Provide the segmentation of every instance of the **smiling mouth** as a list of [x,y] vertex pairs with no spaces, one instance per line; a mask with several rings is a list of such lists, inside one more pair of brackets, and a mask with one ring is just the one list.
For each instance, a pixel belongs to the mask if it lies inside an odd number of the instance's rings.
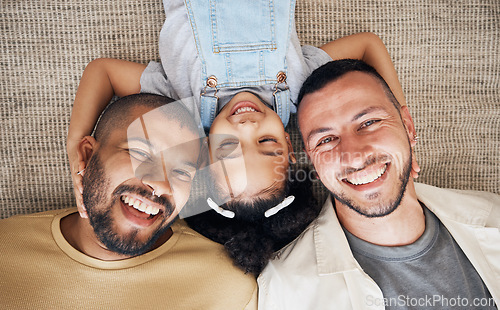
[[237,103],[231,108],[230,115],[232,116],[245,113],[250,113],[261,112],[257,104],[253,102],[249,101],[242,101]]
[[388,163],[387,165],[387,163],[377,169],[369,169],[372,171],[369,173],[354,173],[343,179],[344,182],[354,185],[362,185],[371,183],[375,181],[381,177],[387,170]]
[[136,199],[132,197],[124,195],[123,194],[120,198],[123,203],[134,209],[138,211],[139,212],[135,212],[135,216],[145,219],[151,219],[163,212],[159,207],[152,205],[146,203],[138,199]]
[[233,114],[233,115],[237,115],[242,113],[251,112],[260,112],[255,109],[251,107],[240,107],[242,108],[238,108]]

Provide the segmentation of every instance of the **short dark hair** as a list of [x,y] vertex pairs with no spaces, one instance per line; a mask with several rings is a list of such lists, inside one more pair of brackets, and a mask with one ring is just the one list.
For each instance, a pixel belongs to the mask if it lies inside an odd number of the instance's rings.
[[[93,135],[96,140],[101,143],[105,142],[113,130],[130,125],[134,121],[132,112],[135,108],[144,107],[154,109],[162,107],[175,101],[169,97],[153,94],[141,93],[122,97],[108,105],[102,113],[95,127]],[[187,109],[182,104],[168,105],[168,111],[164,111],[160,109],[168,118],[177,120],[181,127],[186,126],[195,133],[199,131],[193,117]]]
[[312,72],[303,84],[300,90],[297,101],[300,108],[300,103],[305,95],[318,91],[330,83],[340,78],[350,72],[364,72],[374,77],[382,85],[387,96],[397,109],[399,110],[400,104],[395,97],[387,83],[383,78],[374,68],[363,61],[354,59],[342,59],[329,62],[321,66]]

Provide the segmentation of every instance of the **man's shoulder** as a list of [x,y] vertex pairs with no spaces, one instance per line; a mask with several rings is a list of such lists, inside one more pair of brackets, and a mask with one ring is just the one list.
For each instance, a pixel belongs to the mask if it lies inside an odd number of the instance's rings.
[[187,250],[198,255],[213,256],[217,256],[222,257],[229,260],[223,245],[213,241],[207,238],[194,230],[182,219],[178,219],[173,223],[171,227],[177,240],[174,251],[183,251]]
[[450,189],[437,187],[420,183],[415,183],[416,190],[418,199],[426,205],[433,212],[442,210],[448,214],[452,214],[456,213],[463,214],[470,214],[471,211],[487,220],[486,226],[500,227],[500,195],[494,193],[482,191]]
[[482,204],[495,208],[500,208],[500,195],[494,193],[483,191],[441,188],[434,186],[421,183],[415,183],[415,187],[419,198],[422,197],[440,202],[444,201],[465,204],[467,203]]
[[[64,214],[69,214],[73,212],[76,212],[76,208],[69,208],[65,209],[61,209],[51,210],[42,212],[27,214],[22,214],[16,215],[0,220],[0,231],[6,227],[13,228],[25,229],[34,226],[30,224],[38,223],[51,222],[55,217],[60,216]],[[20,224],[25,224],[28,226],[23,226]]]
[[311,222],[303,232],[292,241],[281,249],[274,253],[273,258],[269,261],[268,266],[264,269],[268,272],[270,268],[275,272],[280,273],[281,269],[285,274],[289,271],[300,269],[305,272],[308,267],[314,265],[316,260],[316,250],[314,236],[315,232],[315,228],[319,225],[317,217],[313,222]]
[[238,292],[232,295],[231,305],[235,305],[239,308],[244,304],[248,310],[256,308],[257,288],[257,283],[255,278],[251,274],[245,273],[235,265],[221,244],[212,241],[190,228],[184,220],[178,218],[171,227],[177,240],[175,244],[164,258],[168,258],[167,262],[171,265],[174,259],[181,268],[187,268],[182,272],[185,280],[190,279],[197,282],[193,287],[200,286],[205,289],[208,288],[203,281],[209,281],[217,284],[209,287],[217,289],[217,293],[211,293],[210,295],[218,296],[218,300],[232,288],[238,288]]
[[0,253],[2,253],[2,263],[13,258],[21,259],[32,258],[33,253],[43,253],[57,248],[56,244],[54,241],[52,229],[56,218],[76,211],[76,207],[72,209],[62,209],[30,214],[16,215],[6,219],[0,220]]

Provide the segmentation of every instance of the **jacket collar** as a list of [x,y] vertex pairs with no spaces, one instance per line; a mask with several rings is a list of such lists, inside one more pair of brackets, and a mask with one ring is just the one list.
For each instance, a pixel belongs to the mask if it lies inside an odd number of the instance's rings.
[[[459,191],[447,189],[441,189],[433,186],[417,183],[415,185],[418,199],[447,226],[452,222],[467,225],[474,227],[484,227],[495,203],[479,195],[472,191]],[[354,258],[351,250],[342,228],[339,222],[333,207],[331,196],[329,196],[325,203],[319,216],[312,224],[318,270],[318,275],[325,275],[355,270],[361,270],[361,268]]]
[[345,235],[336,215],[330,195],[326,201],[319,216],[313,223],[313,230],[317,264],[318,268],[318,276],[358,269],[360,268],[353,256]]

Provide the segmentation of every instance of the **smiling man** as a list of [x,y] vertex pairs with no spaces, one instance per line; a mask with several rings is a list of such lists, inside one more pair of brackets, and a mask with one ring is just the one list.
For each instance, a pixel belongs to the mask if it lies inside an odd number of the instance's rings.
[[419,169],[411,149],[417,144],[416,131],[407,107],[401,107],[385,82],[373,68],[360,61],[352,60],[338,60],[316,69],[303,85],[299,99],[298,120],[306,151],[323,183],[331,193],[320,215],[299,238],[279,252],[276,259],[271,261],[259,278],[259,307],[266,309],[365,309],[453,308],[460,305],[472,308],[495,309],[500,299],[500,196],[488,193],[447,190],[421,184],[415,184],[413,180]]
[[[79,146],[80,173],[83,177],[83,205],[75,208],[14,217],[0,221],[0,299],[3,306],[10,309],[72,309],[76,308],[143,309],[163,308],[176,309],[256,309],[256,279],[235,268],[222,247],[192,230],[181,220],[174,222],[190,195],[192,181],[198,167],[203,140],[196,124],[182,104],[158,95],[140,94],[125,97],[110,105],[101,117],[93,136],[84,137]],[[229,299],[226,292],[233,292]]]

